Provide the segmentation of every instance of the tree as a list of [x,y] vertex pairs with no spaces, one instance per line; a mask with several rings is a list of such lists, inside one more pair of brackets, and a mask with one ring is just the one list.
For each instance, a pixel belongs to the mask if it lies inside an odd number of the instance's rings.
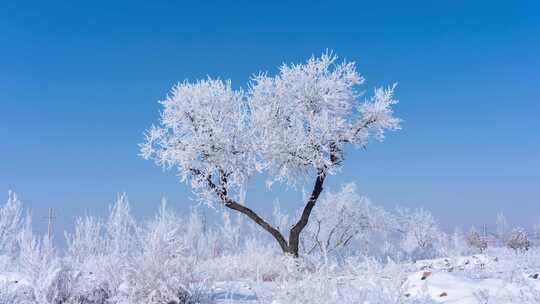
[[529,240],[527,232],[522,228],[518,227],[513,229],[508,240],[506,244],[509,248],[513,249],[516,251],[525,251],[529,249],[531,245],[531,244]]
[[367,245],[369,237],[374,235],[377,232],[388,231],[391,221],[391,216],[381,208],[373,205],[368,198],[358,195],[355,183],[350,183],[342,186],[340,192],[326,192],[314,210],[310,221],[303,234],[302,247],[309,254],[313,253],[326,254],[342,251],[350,246],[353,242],[359,241]]
[[[191,186],[202,202],[220,202],[226,207],[244,214],[272,235],[285,253],[298,256],[300,234],[307,224],[311,213],[322,191],[326,178],[336,173],[342,165],[345,146],[365,147],[371,137],[382,140],[386,130],[399,130],[399,119],[394,117],[391,106],[397,102],[393,97],[395,86],[376,89],[373,96],[362,102],[357,87],[364,82],[353,62],[336,63],[337,57],[329,52],[317,58],[312,57],[304,64],[282,65],[277,75],[271,76],[263,72],[253,78],[247,91],[232,89],[231,82],[214,79],[199,80],[193,83],[185,82],[176,85],[164,101],[160,101],[163,108],[158,126],[152,126],[145,134],[145,140],[141,147],[142,156],[165,168],[177,168],[181,180]],[[314,185],[299,219],[290,229],[288,238],[239,199],[244,196],[247,181],[256,174],[266,175],[268,187],[277,182],[292,187],[304,186],[309,180],[314,180]]]
[[436,220],[430,212],[421,208],[413,211],[412,212],[407,209],[397,209],[397,220],[400,226],[399,231],[403,234],[402,247],[409,253],[415,253],[416,257],[421,258],[425,258],[427,254],[434,250],[435,244],[441,236]]
[[52,303],[51,296],[55,293],[54,284],[61,269],[60,261],[56,250],[50,238],[45,236],[36,235],[32,230],[31,225],[31,219],[28,218],[23,227],[19,232],[18,239],[18,245],[19,249],[18,256],[18,264],[20,273],[25,277],[29,279],[29,283],[33,288],[33,297],[36,303]]
[[16,255],[15,253],[17,249],[17,234],[22,229],[24,220],[22,204],[21,203],[14,192],[8,191],[8,199],[5,205],[0,206],[0,255],[6,254],[8,257],[12,257]]
[[487,249],[488,245],[485,239],[483,239],[474,226],[473,226],[467,235],[466,240],[469,247],[477,249],[482,253],[483,252]]

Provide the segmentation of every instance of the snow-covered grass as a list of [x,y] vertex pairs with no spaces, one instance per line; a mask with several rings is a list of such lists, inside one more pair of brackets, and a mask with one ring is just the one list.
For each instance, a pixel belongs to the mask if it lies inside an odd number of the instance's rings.
[[[154,217],[144,221],[137,221],[132,217],[126,196],[122,195],[111,208],[109,218],[84,217],[76,220],[74,232],[66,235],[67,248],[61,250],[54,247],[54,241],[32,232],[30,216],[23,217],[22,205],[13,193],[6,204],[0,207],[0,239],[3,248],[0,254],[0,304],[54,304],[251,303],[255,304],[324,303],[457,303],[461,304],[540,303],[540,248],[532,246],[527,251],[507,248],[489,248],[481,254],[466,246],[465,236],[458,234],[446,235],[437,228],[435,220],[424,210],[390,212],[377,207],[357,196],[351,186],[345,186],[340,193],[328,192],[313,216],[316,221],[307,228],[302,255],[298,258],[284,255],[269,236],[241,218],[224,213],[221,222],[207,225],[196,209],[186,216],[178,215],[163,204]],[[283,226],[287,224],[285,217],[276,210],[275,217]],[[344,243],[333,237],[336,233],[352,238]],[[412,223],[423,220],[421,231]],[[335,212],[330,206],[339,206],[339,212]]]
[[518,255],[504,250],[499,250],[486,255],[478,255],[436,259],[419,261],[415,263],[396,263],[391,261],[383,264],[373,260],[349,261],[340,267],[322,268],[318,272],[307,273],[295,279],[270,282],[259,282],[248,279],[242,279],[234,281],[222,281],[214,285],[213,299],[220,303],[403,303],[455,303],[466,304],[495,303],[540,303],[540,283],[538,262],[540,258],[538,251]]

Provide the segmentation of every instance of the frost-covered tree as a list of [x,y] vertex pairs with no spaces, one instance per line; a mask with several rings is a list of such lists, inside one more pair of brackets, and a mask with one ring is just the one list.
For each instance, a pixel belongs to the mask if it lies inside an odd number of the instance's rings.
[[67,246],[67,251],[68,255],[74,262],[83,263],[92,257],[104,252],[106,244],[103,239],[104,227],[103,223],[98,219],[90,216],[76,218],[75,223],[75,230],[73,234],[65,233],[65,237]]
[[488,245],[485,239],[481,237],[480,233],[477,231],[475,227],[472,227],[470,231],[468,233],[466,237],[466,240],[469,247],[479,250],[481,253],[485,251],[487,249]]
[[183,221],[175,214],[166,208],[167,204],[163,203],[157,216],[142,229],[142,248],[136,250],[127,268],[123,291],[121,298],[126,299],[126,303],[140,304],[161,303],[188,303],[191,296],[186,285],[194,280],[191,276],[193,272],[193,260],[187,256],[190,252],[186,250],[186,245],[182,236],[182,229]]
[[[311,219],[304,233],[302,244],[305,252],[310,253],[328,254],[345,249],[349,247],[356,242],[368,247],[370,238],[378,232],[387,232],[392,224],[392,219],[390,215],[381,208],[375,206],[365,197],[360,196],[357,192],[355,183],[345,184],[339,192],[328,192],[321,199],[319,203],[314,209]],[[370,248],[363,248],[367,250]]]
[[[366,147],[370,138],[383,139],[385,131],[399,129],[399,120],[393,116],[392,105],[397,102],[394,98],[394,86],[376,89],[373,96],[362,101],[358,86],[364,82],[353,62],[337,63],[337,56],[327,53],[319,57],[313,57],[303,64],[282,65],[278,74],[273,76],[263,73],[253,78],[247,91],[233,89],[230,81],[211,79],[181,83],[175,86],[165,100],[160,102],[163,107],[158,125],[150,128],[146,133],[146,139],[141,146],[142,157],[152,159],[160,166],[167,168],[177,168],[181,180],[189,184],[203,202],[219,201],[226,207],[244,214],[272,235],[285,253],[298,256],[300,236],[322,191],[326,178],[338,172],[344,161],[344,151],[347,146]],[[268,177],[268,185],[278,182],[290,186],[302,186],[312,180],[313,186],[300,217],[290,229],[288,237],[242,202],[247,182],[255,173]]]
[[434,217],[429,211],[422,209],[417,209],[413,211],[406,209],[397,209],[397,220],[399,224],[399,231],[403,233],[402,244],[402,248],[409,253],[419,255],[416,257],[422,258],[431,253],[430,251],[435,250],[435,245],[441,235],[441,233]]
[[531,245],[531,243],[528,237],[528,235],[525,229],[518,227],[513,229],[511,233],[506,244],[508,248],[510,248],[517,251],[525,251],[529,249]]
[[123,193],[110,208],[110,214],[105,220],[89,216],[76,219],[74,233],[66,234],[67,248],[66,255],[63,261],[69,270],[61,281],[69,281],[68,295],[69,301],[64,303],[85,303],[94,304],[117,303],[184,303],[191,303],[197,295],[191,284],[202,279],[194,277],[193,267],[200,256],[200,248],[206,241],[206,234],[202,233],[201,224],[197,213],[192,213],[189,218],[182,218],[167,207],[164,200],[156,217],[142,224],[137,222],[131,214],[127,196]]
[[124,257],[129,256],[130,253],[140,246],[139,241],[139,232],[135,221],[131,214],[130,206],[126,193],[119,195],[116,202],[110,208],[110,214],[106,224],[106,248],[112,251],[113,256]]
[[0,207],[0,256],[5,255],[8,257],[13,257],[17,249],[17,237],[19,232],[23,226],[23,211],[21,202],[18,200],[17,195],[9,190],[7,203]]
[[52,299],[56,293],[54,284],[61,269],[59,260],[55,249],[50,238],[43,236],[39,236],[34,234],[31,228],[31,222],[29,218],[25,224],[23,229],[18,233],[18,243],[19,251],[18,260],[19,272],[25,277],[29,279],[30,283],[33,288],[31,296],[37,303],[52,303]]

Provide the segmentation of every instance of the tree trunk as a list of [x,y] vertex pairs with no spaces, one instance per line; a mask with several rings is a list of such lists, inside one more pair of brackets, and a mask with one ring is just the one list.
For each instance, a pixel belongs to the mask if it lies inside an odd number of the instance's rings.
[[229,208],[237,211],[246,215],[265,230],[271,234],[276,240],[280,246],[283,252],[288,252],[289,247],[286,241],[281,232],[268,223],[253,211],[249,208],[235,202],[231,200],[227,200],[229,201],[225,203],[225,206]]
[[289,236],[289,240],[287,241],[281,232],[270,224],[248,207],[238,203],[228,197],[225,185],[227,179],[222,177],[222,185],[218,188],[209,178],[207,181],[210,186],[220,198],[226,207],[241,213],[248,217],[265,230],[271,234],[278,243],[280,247],[285,254],[289,254],[295,257],[299,257],[299,246],[301,233],[308,223],[312,211],[319,197],[323,190],[323,186],[326,176],[325,171],[320,171],[317,177],[311,194],[304,208],[301,216],[297,223],[290,229]]
[[326,175],[322,171],[317,177],[315,184],[309,199],[305,206],[301,216],[299,220],[291,229],[289,235],[288,253],[292,254],[295,258],[299,256],[299,245],[300,235],[303,230],[307,225],[312,211],[319,197],[323,190],[323,185]]

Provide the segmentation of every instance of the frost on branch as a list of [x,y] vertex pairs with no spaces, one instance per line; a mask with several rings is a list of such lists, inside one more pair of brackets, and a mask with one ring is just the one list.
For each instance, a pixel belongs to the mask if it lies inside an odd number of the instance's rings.
[[513,229],[508,240],[506,244],[508,247],[516,251],[525,251],[530,249],[531,243],[529,240],[527,232],[522,228],[518,227]]
[[181,181],[190,181],[193,188],[206,199],[214,197],[208,195],[208,181],[220,184],[213,177],[221,176],[226,179],[229,186],[238,190],[245,181],[254,168],[253,144],[248,123],[248,111],[243,92],[232,90],[230,81],[225,82],[220,80],[209,79],[198,81],[194,83],[183,82],[175,86],[170,94],[165,100],[160,102],[163,106],[159,126],[153,126],[146,134],[146,140],[141,146],[141,155],[147,159],[154,159],[157,164],[166,168],[177,167]]
[[158,126],[153,126],[146,133],[146,141],[140,146],[143,158],[151,159],[164,168],[177,168],[182,181],[187,182],[206,200],[218,198],[216,192],[230,196],[238,193],[253,172],[268,173],[269,183],[277,181],[293,186],[317,174],[333,174],[342,162],[344,145],[365,146],[371,136],[382,141],[385,130],[399,129],[399,120],[393,116],[391,106],[397,102],[393,97],[395,86],[376,89],[373,96],[362,101],[357,87],[364,82],[353,62],[338,63],[336,55],[326,53],[319,57],[312,57],[304,64],[282,65],[277,75],[273,76],[263,73],[253,78],[247,92],[231,89],[231,82],[211,79],[180,83],[173,88],[171,93],[162,103],[163,109]]
[[22,228],[23,224],[22,207],[20,202],[14,192],[9,191],[8,199],[6,204],[0,207],[0,253],[7,253],[9,259],[14,256],[17,248],[17,233]]
[[[304,232],[302,246],[306,253],[311,254],[321,254],[325,255],[337,253],[342,253],[348,249],[354,250],[360,248],[363,252],[367,252],[370,248],[370,244],[377,235],[388,230],[393,226],[392,222],[391,215],[381,208],[372,204],[369,199],[358,194],[354,183],[350,183],[344,185],[338,193],[326,192],[317,206],[314,210],[312,217]],[[359,245],[355,249],[353,245]]]
[[399,120],[393,117],[390,105],[397,103],[393,98],[394,85],[387,89],[377,89],[374,96],[364,102],[360,102],[360,94],[357,90],[357,86],[363,83],[363,79],[357,71],[354,63],[350,62],[337,63],[337,57],[327,52],[318,58],[311,57],[306,64],[281,65],[279,74],[275,76],[260,74],[252,80],[250,92],[252,113],[251,122],[256,134],[257,146],[262,166],[270,171],[271,181],[284,181],[291,185],[301,182],[315,173],[333,173],[343,159],[343,146],[348,143],[365,146],[371,134],[382,140],[385,129],[399,129]]
[[423,209],[419,209],[412,211],[405,209],[397,209],[398,216],[399,230],[403,233],[402,246],[413,258],[432,258],[435,254],[435,249],[437,241],[440,239],[441,233],[438,228],[436,221],[432,214],[428,211]]
[[[220,201],[227,207],[243,214],[251,219],[274,237],[284,252],[297,256],[300,234],[307,224],[312,210],[323,190],[323,185],[326,177],[336,173],[343,161],[345,145],[351,144],[357,147],[365,147],[370,137],[382,140],[386,130],[399,129],[399,120],[393,117],[391,106],[397,102],[393,97],[394,86],[375,90],[374,96],[361,103],[357,88],[363,81],[354,64],[349,62],[337,63],[337,57],[328,52],[318,58],[312,57],[304,64],[283,65],[276,76],[260,74],[252,79],[248,92],[232,89],[230,81],[208,79],[193,83],[185,82],[174,87],[169,97],[160,103],[164,106],[159,125],[151,128],[146,134],[146,140],[141,146],[142,157],[151,159],[164,168],[177,168],[182,181],[190,184],[202,202]],[[267,185],[277,182],[290,186],[299,186],[315,180],[312,192],[297,222],[290,228],[288,241],[282,233],[244,204],[246,183],[255,172],[267,176]]]
[[476,228],[472,227],[468,234],[467,233],[466,240],[468,246],[474,249],[478,249],[481,253],[485,251],[487,249],[488,245],[485,239],[483,239],[476,229]]

